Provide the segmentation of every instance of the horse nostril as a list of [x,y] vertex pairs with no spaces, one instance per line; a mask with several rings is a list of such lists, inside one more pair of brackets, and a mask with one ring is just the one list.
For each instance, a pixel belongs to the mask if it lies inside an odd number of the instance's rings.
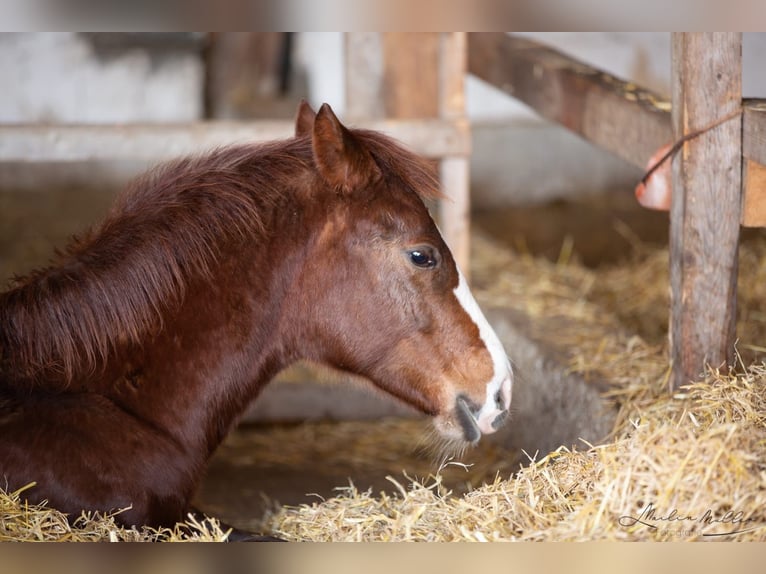
[[491,424],[492,429],[497,430],[502,426],[508,417],[508,411],[504,410],[494,418]]
[[496,407],[500,410],[504,410],[505,408],[504,396],[503,395],[502,389],[499,389],[495,395],[495,403]]
[[511,397],[511,382],[510,378],[506,378],[502,383],[495,394],[494,398],[496,407],[497,409],[502,411],[506,410],[510,407]]

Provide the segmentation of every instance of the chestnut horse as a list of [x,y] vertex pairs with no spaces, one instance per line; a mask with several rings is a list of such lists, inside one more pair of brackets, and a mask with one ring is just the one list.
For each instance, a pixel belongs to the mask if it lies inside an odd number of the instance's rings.
[[108,511],[129,508],[115,517],[125,525],[171,525],[184,518],[207,461],[249,403],[279,370],[303,358],[364,376],[380,388],[434,417],[440,435],[451,441],[475,443],[483,433],[492,433],[506,417],[511,401],[512,372],[501,344],[479,309],[422,199],[438,197],[438,186],[431,165],[378,132],[346,129],[325,103],[317,114],[303,102],[296,118],[296,136],[285,141],[230,147],[164,165],[131,183],[99,226],[74,242],[49,267],[19,279],[0,298],[0,485],[12,490],[36,482],[24,495],[76,516],[82,511]]

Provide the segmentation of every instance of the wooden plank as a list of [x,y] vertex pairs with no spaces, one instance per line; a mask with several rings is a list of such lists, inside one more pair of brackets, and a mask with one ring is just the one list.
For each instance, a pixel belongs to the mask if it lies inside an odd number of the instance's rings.
[[[252,119],[271,115],[281,95],[281,76],[280,61],[286,40],[286,32],[219,32],[211,34],[206,55],[206,68],[205,89],[207,118],[226,119]],[[292,102],[284,102],[283,106],[292,105]]]
[[766,227],[766,166],[753,160],[744,158],[743,175],[744,183],[743,188],[742,211],[742,225],[749,227]]
[[[455,156],[445,158],[441,161],[440,172],[443,191],[448,198],[440,203],[440,217],[445,238],[451,249],[456,262],[468,280],[470,280],[470,160],[468,156]],[[467,62],[467,39],[465,33],[444,33],[439,36],[439,50],[440,56],[437,69],[439,81],[438,112],[441,117],[455,121],[465,120],[466,115],[465,92],[465,77]]]
[[467,33],[458,32],[440,34],[439,84],[440,88],[438,97],[439,115],[445,119],[461,119],[466,117],[465,77],[467,72]]
[[558,123],[597,145],[642,168],[659,146],[671,141],[673,134],[670,119],[670,101],[659,95],[605,73],[534,41],[501,33],[469,33],[468,38],[468,71],[528,105],[548,120]]
[[442,191],[448,197],[440,203],[441,230],[457,264],[467,279],[470,279],[470,225],[469,162],[465,157],[447,157],[440,162],[440,176],[442,184]]
[[[57,161],[62,162],[108,160],[122,158],[153,160],[162,160],[234,143],[261,142],[290,137],[294,131],[293,121],[265,121],[237,122],[216,121],[188,124],[73,125],[0,125],[0,161],[32,162],[43,161]],[[418,153],[431,158],[470,154],[470,135],[468,121],[425,120],[374,120],[349,122],[349,125],[381,131],[399,140]]]
[[746,158],[757,162],[766,166],[766,100],[748,100],[743,103],[744,112],[743,117],[743,154]]
[[[671,206],[670,241],[671,314],[670,325],[670,341],[672,360],[672,385],[676,388],[698,378],[706,365],[717,367],[733,364],[735,339],[737,258],[741,201],[742,123],[733,119],[701,137],[686,142],[673,162],[673,192]],[[673,33],[672,48],[674,134],[677,138],[709,124],[741,106],[741,33]]]
[[395,118],[433,118],[439,115],[439,104],[440,82],[439,72],[440,50],[440,33],[387,32],[382,34],[383,65],[384,69],[383,73],[382,94],[385,116]]

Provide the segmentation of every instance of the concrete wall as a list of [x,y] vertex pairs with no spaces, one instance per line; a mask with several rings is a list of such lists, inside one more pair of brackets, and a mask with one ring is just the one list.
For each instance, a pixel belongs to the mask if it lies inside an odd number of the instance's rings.
[[1,33],[0,38],[0,68],[3,72],[4,86],[0,93],[0,122],[118,123],[123,122],[178,122],[194,120],[202,117],[204,65],[192,40],[185,44],[171,42],[142,48],[129,49],[98,41],[97,37],[71,33]]

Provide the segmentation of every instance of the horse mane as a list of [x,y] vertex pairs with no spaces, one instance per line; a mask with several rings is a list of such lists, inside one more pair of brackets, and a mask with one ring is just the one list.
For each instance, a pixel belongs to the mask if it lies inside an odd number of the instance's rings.
[[[104,365],[111,349],[123,343],[138,343],[161,328],[164,314],[181,303],[192,278],[211,278],[223,249],[233,241],[256,240],[264,233],[263,213],[286,199],[286,190],[297,185],[299,173],[314,172],[310,136],[264,144],[235,146],[218,149],[204,156],[190,157],[166,163],[129,183],[101,225],[74,239],[47,267],[14,279],[11,289],[0,294],[0,379],[33,381],[43,373],[68,385],[75,377]],[[393,178],[425,199],[439,198],[438,183],[433,166],[380,133],[363,130],[351,131],[369,149],[387,179]]]
[[418,155],[404,147],[398,142],[379,132],[368,130],[356,129],[351,130],[353,134],[372,154],[381,171],[391,184],[394,179],[398,185],[415,193],[423,200],[429,200],[446,199],[440,189],[440,185],[434,163]]

